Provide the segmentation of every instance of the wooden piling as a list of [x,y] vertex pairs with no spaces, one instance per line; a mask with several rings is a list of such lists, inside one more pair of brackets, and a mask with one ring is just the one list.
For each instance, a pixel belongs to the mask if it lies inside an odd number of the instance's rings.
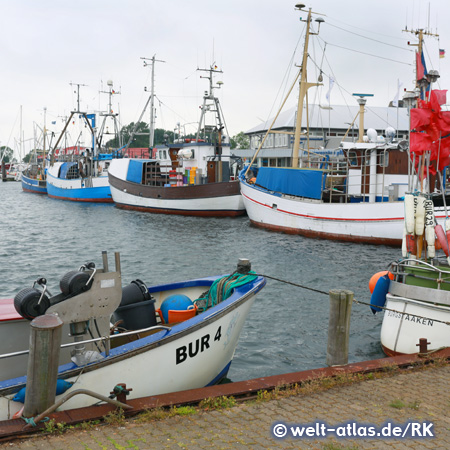
[[334,366],[343,365],[348,363],[348,351],[350,324],[351,310],[354,293],[347,290],[329,290],[330,304],[330,309],[328,335],[327,357],[326,362],[328,366]]
[[35,318],[30,325],[31,329],[30,338],[30,350],[28,362],[25,401],[23,417],[33,417],[45,410],[55,403],[57,378],[63,321],[55,314],[46,314]]

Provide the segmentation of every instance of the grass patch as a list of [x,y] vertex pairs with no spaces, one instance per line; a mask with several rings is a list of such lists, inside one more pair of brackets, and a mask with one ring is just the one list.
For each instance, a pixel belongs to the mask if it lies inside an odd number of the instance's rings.
[[73,426],[68,425],[64,422],[56,422],[56,420],[55,419],[51,419],[44,423],[44,427],[42,430],[43,433],[50,434],[61,434],[67,430],[73,428]]
[[127,422],[126,421],[124,412],[122,408],[118,408],[117,410],[111,411],[106,415],[104,416],[104,420],[106,424],[110,425],[119,426],[123,425]]
[[391,407],[397,409],[402,409],[406,406],[404,402],[402,400],[398,399],[397,399],[393,401],[388,405]]
[[234,397],[230,396],[219,396],[221,397],[209,398],[202,400],[199,404],[199,409],[210,410],[218,410],[230,408],[236,405],[236,401]]

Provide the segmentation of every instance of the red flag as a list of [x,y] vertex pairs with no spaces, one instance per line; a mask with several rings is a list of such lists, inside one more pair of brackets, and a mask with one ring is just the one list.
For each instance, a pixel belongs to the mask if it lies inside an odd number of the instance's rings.
[[447,137],[440,139],[439,154],[439,162],[438,169],[442,171],[444,168],[450,165],[450,136],[447,136]]
[[441,110],[440,106],[446,103],[446,96],[447,90],[432,90],[430,96],[430,104],[433,110],[437,112]]
[[433,113],[430,109],[414,108],[410,110],[411,130],[422,131],[431,123]]
[[450,133],[450,111],[442,111],[437,115],[436,120],[436,122],[439,130],[440,130],[443,135],[446,135]]
[[425,68],[422,61],[421,54],[420,56],[418,52],[416,52],[416,68],[417,80],[420,80],[424,78],[425,76]]
[[410,148],[411,152],[417,155],[421,155],[427,150],[431,150],[432,141],[431,137],[427,133],[417,132],[411,132],[410,139]]

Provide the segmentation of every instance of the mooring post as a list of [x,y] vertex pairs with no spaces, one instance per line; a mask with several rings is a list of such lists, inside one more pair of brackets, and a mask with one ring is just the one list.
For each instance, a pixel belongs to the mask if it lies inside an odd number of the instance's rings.
[[350,325],[351,309],[353,301],[353,292],[346,290],[329,290],[330,304],[330,309],[328,335],[327,357],[326,362],[328,366],[333,366],[348,364],[348,350]]
[[25,402],[23,414],[24,417],[32,417],[44,411],[55,403],[57,378],[63,321],[55,314],[46,314],[35,318],[31,323],[30,345],[30,349],[27,372],[27,379],[25,395]]

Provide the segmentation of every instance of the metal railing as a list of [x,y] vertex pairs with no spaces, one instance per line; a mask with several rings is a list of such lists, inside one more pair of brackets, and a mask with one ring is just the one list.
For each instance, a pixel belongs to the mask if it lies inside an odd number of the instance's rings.
[[[99,342],[105,342],[105,348],[109,346],[109,341],[116,338],[121,337],[129,336],[150,331],[161,330],[170,331],[171,327],[161,325],[157,325],[151,327],[115,334],[108,336],[104,336],[81,341],[76,341],[64,344],[61,345],[61,348],[65,348],[92,343]],[[0,359],[3,359],[11,357],[24,355],[29,353],[29,350],[24,350],[22,351],[14,352],[6,354],[0,355]]]

